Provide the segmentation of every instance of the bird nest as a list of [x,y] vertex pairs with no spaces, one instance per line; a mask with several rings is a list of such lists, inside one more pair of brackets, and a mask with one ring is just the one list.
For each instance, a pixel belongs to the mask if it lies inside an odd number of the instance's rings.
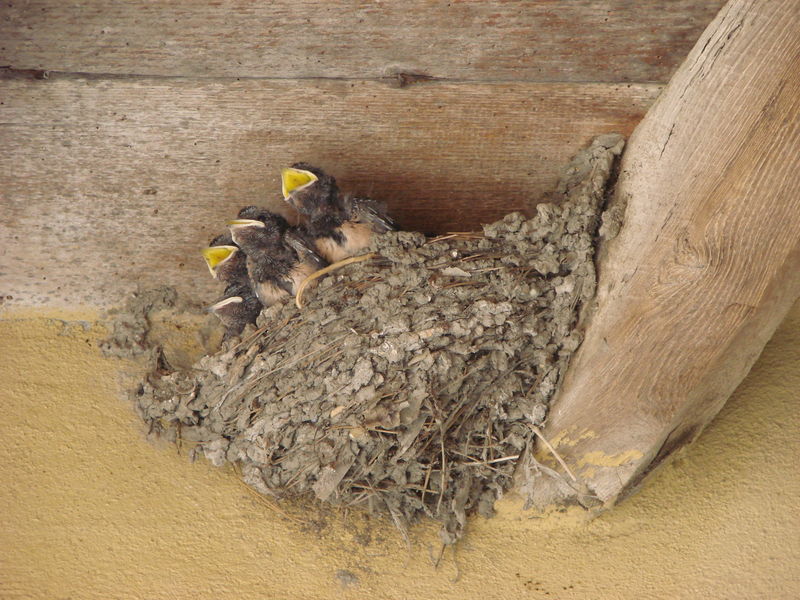
[[442,522],[442,539],[450,544],[462,535],[468,514],[492,515],[494,501],[509,488],[531,449],[536,429],[545,420],[549,403],[580,340],[579,314],[595,294],[594,253],[604,204],[606,184],[623,143],[619,136],[602,136],[571,162],[551,202],[539,204],[532,219],[516,212],[474,234],[453,234],[430,238],[415,232],[390,232],[374,238],[369,257],[326,274],[315,288],[306,290],[301,309],[291,300],[264,309],[253,326],[189,369],[173,371],[163,365],[148,376],[133,396],[138,413],[153,432],[172,441],[193,445],[192,456],[202,455],[215,464],[238,463],[245,482],[260,492],[277,498],[305,494],[330,503],[385,513],[401,528],[425,514]]

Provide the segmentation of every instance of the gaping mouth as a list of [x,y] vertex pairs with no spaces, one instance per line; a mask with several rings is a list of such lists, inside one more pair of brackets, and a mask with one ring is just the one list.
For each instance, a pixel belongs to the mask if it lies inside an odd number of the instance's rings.
[[225,245],[221,246],[214,246],[205,248],[201,251],[212,276],[216,278],[217,274],[217,268],[223,263],[228,260],[238,251],[238,247]]
[[317,181],[318,177],[309,171],[300,169],[290,168],[285,168],[281,170],[282,188],[282,192],[285,200],[288,200],[292,193],[303,189]]

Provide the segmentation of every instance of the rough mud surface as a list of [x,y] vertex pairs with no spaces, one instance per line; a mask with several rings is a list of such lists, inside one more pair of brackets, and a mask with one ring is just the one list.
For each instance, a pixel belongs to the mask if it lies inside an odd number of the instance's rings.
[[[474,235],[443,236],[431,239],[414,232],[389,233],[375,240],[375,259],[343,267],[307,292],[302,310],[290,302],[264,309],[255,328],[189,368],[176,370],[162,355],[134,395],[137,410],[153,434],[190,446],[216,464],[239,463],[245,481],[258,491],[278,497],[305,493],[338,505],[366,507],[389,515],[400,528],[426,514],[442,522],[442,539],[448,544],[461,537],[468,513],[492,514],[494,500],[510,487],[516,466],[533,441],[532,425],[540,425],[572,353],[582,341],[577,316],[595,294],[594,255],[607,181],[624,142],[617,136],[602,136],[570,163],[551,203],[540,204],[533,219],[514,213]],[[146,336],[123,332],[116,336],[133,348],[147,347]]]

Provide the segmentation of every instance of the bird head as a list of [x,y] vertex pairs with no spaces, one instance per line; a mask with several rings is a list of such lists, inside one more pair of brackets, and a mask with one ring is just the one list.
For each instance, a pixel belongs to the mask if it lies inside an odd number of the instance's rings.
[[237,246],[225,245],[213,246],[205,248],[201,251],[213,278],[217,278],[219,271],[223,266],[231,261],[239,249]]
[[234,242],[246,252],[258,246],[273,245],[278,244],[289,225],[284,218],[279,215],[265,211],[260,219],[237,219],[229,221],[228,225]]
[[208,245],[209,247],[220,246],[232,245],[233,243],[230,232],[225,232],[225,233],[218,235],[211,240]]
[[339,192],[335,179],[320,169],[304,163],[295,163],[292,167],[281,170],[282,188],[284,199],[300,213],[306,215],[311,215],[321,210],[329,210],[329,205],[338,199]]
[[236,219],[227,222],[233,241],[240,247],[246,250],[250,247],[266,234],[265,224],[261,221],[250,219]]
[[252,205],[242,208],[237,215],[237,219],[242,220],[258,220],[266,223],[268,221],[274,219],[274,216],[280,216],[267,209]]
[[231,296],[233,297],[226,298],[210,306],[208,310],[220,318],[235,312],[243,302],[243,298],[239,296]]
[[282,191],[285,200],[289,201],[291,196],[300,192],[315,184],[320,178],[310,170],[292,167],[281,169]]

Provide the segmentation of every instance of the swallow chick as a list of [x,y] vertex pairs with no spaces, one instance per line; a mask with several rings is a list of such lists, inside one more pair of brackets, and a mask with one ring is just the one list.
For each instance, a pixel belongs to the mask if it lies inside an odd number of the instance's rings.
[[255,324],[258,316],[262,310],[262,305],[251,288],[249,282],[233,283],[226,287],[224,298],[209,307],[209,311],[216,315],[224,325],[226,329],[223,341],[240,335],[248,324]]
[[298,163],[282,171],[282,188],[285,200],[301,214],[305,216],[307,221],[305,229],[314,242],[317,250],[326,260],[333,263],[354,255],[368,247],[374,234],[398,229],[396,223],[387,216],[384,206],[370,199],[352,197],[344,198],[340,192],[334,178],[320,169],[304,163]]
[[296,163],[289,168],[285,168],[281,172],[283,198],[301,214],[307,216],[324,211],[334,213],[340,210],[340,194],[338,186],[334,177],[325,173],[323,170],[306,163]]
[[255,298],[255,294],[251,287],[247,270],[246,256],[242,250],[234,244],[231,235],[222,235],[211,241],[212,245],[202,250],[202,254],[213,277],[226,285],[225,296],[239,295],[248,300],[251,296]]
[[[303,226],[297,227],[288,226],[284,233],[283,239],[290,247],[294,249],[301,261],[308,263],[317,270],[325,267],[329,264],[316,250],[313,237],[307,231]],[[267,209],[254,206],[248,206],[241,209],[237,215],[237,219],[256,220],[260,221],[266,225],[277,215]]]
[[233,244],[232,237],[227,233],[212,240],[211,246],[204,248],[202,252],[212,276],[226,285],[223,299],[211,306],[209,310],[218,317],[226,328],[225,339],[239,335],[247,324],[255,324],[262,306],[250,284],[246,263],[246,257],[239,247]]
[[220,319],[226,329],[223,340],[241,334],[247,322],[242,314],[244,307],[243,297],[238,296],[233,296],[222,299],[211,306],[207,309]]
[[289,295],[294,295],[301,282],[319,268],[316,263],[305,257],[301,258],[291,244],[292,234],[287,237],[289,226],[284,218],[274,213],[263,214],[263,220],[251,219],[238,219],[229,222],[232,238],[246,255],[247,272],[257,296],[263,305],[269,306]]
[[[249,278],[241,279],[227,284],[224,294],[224,299],[239,297],[241,301],[234,303],[228,310],[228,319],[222,319],[227,328],[225,338],[240,334],[247,324],[255,325],[263,307],[250,283]],[[219,316],[220,312],[214,312]]]
[[237,245],[233,245],[232,241],[228,244],[217,244],[215,239],[210,247],[205,248],[201,251],[211,274],[215,278],[226,284],[238,279],[246,279],[247,275],[246,266],[246,258]]

